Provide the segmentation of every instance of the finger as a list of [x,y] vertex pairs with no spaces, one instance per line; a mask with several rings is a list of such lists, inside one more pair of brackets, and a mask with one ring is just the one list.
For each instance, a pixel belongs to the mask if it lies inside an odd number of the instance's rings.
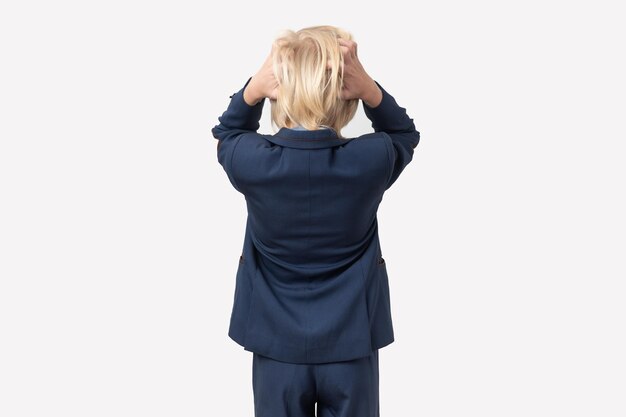
[[342,39],[344,38],[338,38],[338,41],[341,46],[346,46],[351,49],[356,49],[356,42],[352,40]]
[[342,54],[342,55],[347,56],[351,55],[350,54],[350,48],[346,46],[340,45],[340,50]]
[[348,51],[353,48],[351,42],[344,39],[338,38],[340,49]]

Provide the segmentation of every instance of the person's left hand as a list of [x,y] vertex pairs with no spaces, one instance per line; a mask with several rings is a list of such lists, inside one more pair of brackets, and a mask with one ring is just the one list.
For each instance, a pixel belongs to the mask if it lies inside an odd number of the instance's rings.
[[253,75],[252,78],[244,90],[244,100],[250,105],[255,105],[260,101],[267,97],[271,100],[276,100],[277,97],[278,83],[274,74],[272,64],[272,57],[275,52],[275,47],[273,43],[270,53],[261,67],[256,74]]

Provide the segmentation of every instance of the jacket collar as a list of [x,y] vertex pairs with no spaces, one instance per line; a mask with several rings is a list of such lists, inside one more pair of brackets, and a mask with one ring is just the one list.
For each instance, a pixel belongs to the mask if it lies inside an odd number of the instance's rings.
[[350,141],[350,139],[344,139],[339,137],[333,129],[306,130],[292,129],[283,126],[275,135],[262,135],[269,141],[275,144],[286,147],[302,149],[317,149],[343,145]]

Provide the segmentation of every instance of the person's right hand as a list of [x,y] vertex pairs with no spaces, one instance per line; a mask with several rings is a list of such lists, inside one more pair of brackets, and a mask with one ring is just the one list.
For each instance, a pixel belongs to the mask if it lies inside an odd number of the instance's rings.
[[355,41],[337,38],[344,58],[343,77],[343,87],[339,97],[344,100],[355,99],[362,99],[369,107],[376,107],[382,99],[382,92],[378,86],[365,70],[358,58],[357,53],[357,45]]

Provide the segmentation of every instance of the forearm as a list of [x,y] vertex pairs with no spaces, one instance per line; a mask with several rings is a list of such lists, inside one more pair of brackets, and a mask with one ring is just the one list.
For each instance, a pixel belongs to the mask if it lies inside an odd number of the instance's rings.
[[416,133],[416,129],[412,118],[410,118],[406,111],[406,108],[399,106],[394,97],[389,94],[381,85],[374,81],[376,87],[382,96],[376,103],[374,99],[371,100],[377,106],[371,106],[363,99],[363,106],[365,114],[370,120],[375,131],[384,131],[388,133],[394,132],[401,133],[399,132]]
[[264,104],[264,100],[259,100],[256,104],[252,105],[248,104],[244,98],[244,94],[251,82],[250,77],[243,88],[239,90],[231,96],[231,100],[225,112],[218,118],[219,124],[213,127],[212,131],[215,138],[220,139],[225,139],[229,136],[236,135],[242,131],[257,131],[260,125],[259,122],[261,117]]

